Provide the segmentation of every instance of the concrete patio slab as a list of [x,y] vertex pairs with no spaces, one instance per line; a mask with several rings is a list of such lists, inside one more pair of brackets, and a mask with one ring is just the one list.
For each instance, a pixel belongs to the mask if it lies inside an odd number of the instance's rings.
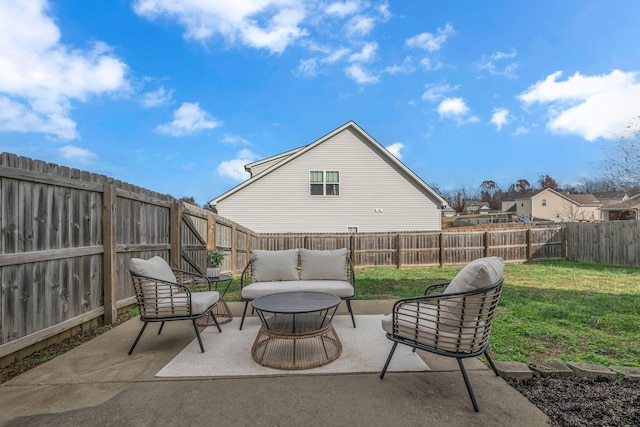
[[[194,338],[189,322],[173,322],[165,326],[162,335],[154,334],[157,328],[146,331],[131,357],[127,352],[141,325],[138,320],[131,320],[60,356],[0,386],[0,424],[7,426],[40,425],[60,425],[71,426],[104,425],[170,426],[179,425],[250,425],[254,426],[293,425],[362,425],[509,426],[518,425],[549,426],[549,418],[478,360],[466,360],[465,364],[480,407],[480,413],[474,412],[456,362],[419,352],[433,371],[420,373],[388,373],[382,381],[377,374],[361,374],[305,376],[303,370],[299,375],[262,378],[170,379],[153,376]],[[355,301],[353,310],[359,314],[382,314],[388,312],[393,302]],[[241,314],[242,305],[234,302],[231,306],[235,316]]]

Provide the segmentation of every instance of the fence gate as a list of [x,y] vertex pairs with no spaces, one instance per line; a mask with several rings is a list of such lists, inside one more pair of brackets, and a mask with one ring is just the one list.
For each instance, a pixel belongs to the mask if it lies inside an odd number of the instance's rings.
[[207,234],[207,218],[198,215],[191,211],[184,210],[181,216],[181,269],[202,274],[205,274],[206,270]]

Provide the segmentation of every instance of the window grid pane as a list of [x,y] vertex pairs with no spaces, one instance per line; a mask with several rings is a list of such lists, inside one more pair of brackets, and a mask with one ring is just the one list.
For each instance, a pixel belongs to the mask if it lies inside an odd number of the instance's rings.
[[326,174],[326,182],[329,183],[339,183],[339,172],[337,171],[327,171]]
[[323,172],[321,171],[310,171],[310,182],[313,183],[323,183]]

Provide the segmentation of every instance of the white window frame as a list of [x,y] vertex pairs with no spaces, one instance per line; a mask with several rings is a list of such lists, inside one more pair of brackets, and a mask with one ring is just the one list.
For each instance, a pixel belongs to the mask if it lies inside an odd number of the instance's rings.
[[[324,196],[333,197],[340,197],[340,170],[309,170],[308,178],[309,180],[309,196],[316,197],[326,197]],[[312,185],[322,185],[322,194],[312,194]],[[329,185],[337,185],[337,194],[328,194],[327,189]],[[338,178],[336,182],[329,182],[327,178],[329,173],[336,173]],[[312,181],[313,174],[321,174],[322,181]]]

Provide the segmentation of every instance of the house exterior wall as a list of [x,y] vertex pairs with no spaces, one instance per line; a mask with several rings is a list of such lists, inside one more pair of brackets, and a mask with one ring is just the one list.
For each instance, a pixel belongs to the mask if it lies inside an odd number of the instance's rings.
[[[525,206],[522,213],[526,213],[525,218],[531,218],[527,215],[542,219],[550,220],[556,222],[571,222],[585,220],[591,220],[599,218],[599,208],[596,206],[583,206],[567,198],[561,196],[556,193],[549,190],[544,190],[532,196],[530,199],[521,199],[517,202],[525,202]],[[520,215],[520,210],[517,214]]]
[[[441,230],[441,214],[439,201],[417,185],[376,150],[358,133],[346,128],[298,157],[258,178],[249,185],[221,200],[216,206],[219,214],[258,232],[347,232],[349,227],[358,227],[358,232],[433,230]],[[309,174],[311,170],[340,171],[340,196],[309,196]]]
[[531,198],[525,199],[518,199],[515,201],[516,205],[516,215],[520,218],[525,218],[528,222],[532,217],[532,207]]

